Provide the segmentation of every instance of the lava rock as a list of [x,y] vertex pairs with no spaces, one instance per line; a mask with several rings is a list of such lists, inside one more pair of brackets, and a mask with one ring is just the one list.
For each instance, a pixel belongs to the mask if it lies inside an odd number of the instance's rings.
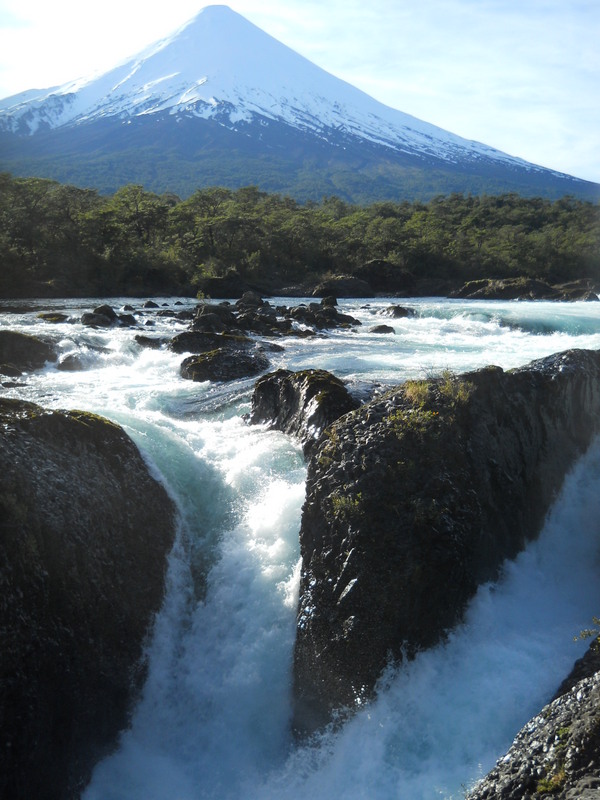
[[117,319],[117,314],[111,306],[106,304],[103,304],[93,310],[93,313],[104,316],[115,323]]
[[414,309],[402,306],[392,305],[381,311],[379,315],[398,319],[402,318],[415,317],[417,312]]
[[121,314],[117,315],[117,320],[119,325],[123,327],[135,327],[137,324],[137,319],[133,314],[129,313],[130,314]]
[[51,343],[30,335],[8,330],[0,330],[0,364],[15,368],[21,372],[40,369],[48,362],[54,362],[57,358],[57,351],[55,346]]
[[352,276],[335,276],[319,284],[313,291],[313,296],[318,297],[332,296],[350,298],[374,297],[374,292],[368,281]]
[[458,377],[449,375],[426,381],[410,381],[331,424],[310,456],[300,535],[302,566],[294,666],[296,731],[306,734],[327,723],[338,710],[351,707],[373,693],[376,682],[391,658],[398,661],[438,642],[460,619],[466,605],[480,584],[496,578],[503,561],[516,555],[539,531],[549,506],[575,458],[583,452],[598,429],[600,417],[600,352],[576,350],[558,354],[509,372],[494,366]]
[[116,322],[113,318],[105,315],[91,312],[85,312],[81,318],[81,324],[90,327],[110,327]]
[[594,800],[600,796],[600,727],[598,723],[598,710],[600,706],[600,671],[592,676],[581,680],[569,691],[543,708],[539,714],[527,723],[517,735],[507,754],[501,758],[485,778],[466,794],[466,800],[535,800],[545,797],[561,800]]
[[342,381],[327,371],[310,369],[298,372],[279,370],[261,377],[256,382],[252,399],[252,407],[248,419],[251,424],[267,423],[270,427],[296,436],[303,444],[305,453],[309,452],[321,435],[324,429],[341,416],[359,407],[359,402],[353,398]]
[[85,365],[78,354],[69,354],[60,359],[56,367],[59,371],[67,371],[71,372],[82,371],[86,369]]
[[46,800],[78,799],[95,765],[115,744],[119,731],[126,726],[131,706],[144,676],[144,643],[163,599],[167,556],[175,536],[175,508],[162,486],[152,476],[136,447],[119,426],[89,413],[48,411],[30,403],[0,399],[0,727],[3,739],[0,751],[0,796],[8,798]]
[[225,347],[221,347],[196,355],[190,356],[183,361],[180,367],[180,373],[183,378],[195,381],[215,381],[219,382],[228,381],[255,376],[269,367],[269,360],[263,353],[258,350],[251,352],[244,349],[232,349]]
[[520,277],[505,279],[483,279],[470,281],[464,284],[462,288],[452,292],[450,296],[465,299],[489,299],[512,300],[554,300],[561,299],[556,289],[544,281],[531,278]]
[[163,337],[149,337],[145,335],[138,334],[134,336],[135,340],[140,346],[151,349],[159,349],[169,341]]

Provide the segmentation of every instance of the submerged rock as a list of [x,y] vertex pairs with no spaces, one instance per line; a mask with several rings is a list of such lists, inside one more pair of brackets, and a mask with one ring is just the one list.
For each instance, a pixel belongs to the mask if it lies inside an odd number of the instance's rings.
[[82,371],[86,369],[86,366],[81,357],[76,354],[68,354],[60,359],[56,367],[60,371],[67,371],[71,372]]
[[393,305],[383,309],[380,313],[380,315],[397,319],[402,318],[406,318],[413,317],[417,316],[415,309],[407,307],[397,305]]
[[386,664],[436,643],[461,617],[467,603],[481,583],[496,578],[503,560],[515,556],[539,531],[546,512],[573,460],[586,448],[600,423],[600,351],[567,351],[507,373],[495,366],[459,377],[449,375],[426,381],[410,381],[333,423],[315,448],[308,465],[306,496],[301,525],[302,569],[294,665],[296,730],[302,734],[326,724],[337,710],[351,707],[371,694]]
[[357,408],[359,404],[351,395],[342,381],[327,371],[310,369],[294,373],[288,370],[279,370],[261,377],[256,383],[252,399],[252,408],[248,419],[251,424],[268,423],[272,427],[298,437],[303,442],[305,453],[310,450],[327,426],[344,414]]
[[38,318],[50,323],[56,324],[68,321],[68,315],[60,312],[42,312],[37,315]]
[[166,558],[174,540],[174,507],[164,489],[151,475],[137,448],[121,428],[97,416],[81,412],[47,411],[33,404],[0,399],[0,725],[0,796],[14,799],[59,800],[79,797],[95,763],[113,747],[119,731],[127,724],[128,713],[144,674],[144,643],[163,598]]

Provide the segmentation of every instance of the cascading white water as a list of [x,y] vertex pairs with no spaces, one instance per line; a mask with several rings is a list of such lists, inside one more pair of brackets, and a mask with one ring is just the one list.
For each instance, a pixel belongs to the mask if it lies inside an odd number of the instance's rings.
[[[25,313],[0,312],[1,327],[59,337],[62,354],[76,352],[87,363],[87,371],[66,374],[51,366],[3,388],[5,393],[52,407],[85,408],[105,415],[124,425],[177,501],[181,515],[180,535],[170,559],[166,599],[149,646],[149,674],[143,695],[116,752],[97,767],[85,800],[201,800],[247,800],[358,798],[418,800],[462,797],[462,789],[490,768],[523,723],[547,701],[585,645],[572,639],[600,609],[600,592],[596,587],[600,516],[600,444],[595,443],[569,477],[539,539],[506,568],[500,582],[480,588],[463,623],[445,643],[383,677],[377,700],[361,709],[340,731],[327,733],[310,746],[296,747],[289,734],[291,668],[298,580],[298,534],[306,473],[299,445],[282,434],[246,425],[241,415],[248,410],[252,380],[223,385],[195,384],[178,377],[179,356],[164,350],[141,350],[129,328],[90,332],[76,322],[50,327],[35,317],[46,302]],[[273,367],[324,367],[345,378],[360,392],[370,381],[393,383],[450,368],[457,372],[495,363],[507,368],[571,347],[600,348],[600,309],[597,304],[479,303],[438,300],[406,300],[417,312],[417,317],[385,321],[375,313],[392,301],[346,302],[341,310],[361,319],[363,327],[312,339],[285,339],[283,352],[271,355]],[[152,335],[172,334],[186,325],[156,317]],[[77,317],[97,301],[53,303]],[[394,327],[396,335],[369,334],[368,328],[382,320]]]

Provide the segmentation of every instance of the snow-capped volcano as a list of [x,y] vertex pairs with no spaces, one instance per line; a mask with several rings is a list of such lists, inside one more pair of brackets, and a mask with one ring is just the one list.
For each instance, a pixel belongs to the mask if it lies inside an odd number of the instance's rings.
[[[85,132],[88,139],[93,123],[117,122],[121,125],[160,120],[164,147],[165,121],[199,120],[213,123],[211,137],[214,145],[214,124],[260,143],[272,136],[275,129],[278,141],[291,134],[297,150],[299,135],[306,149],[309,141],[335,149],[338,161],[343,151],[360,145],[377,148],[383,158],[410,158],[413,167],[425,162],[454,170],[461,164],[469,170],[501,166],[516,171],[552,173],[477,142],[469,141],[389,107],[324,71],[225,6],[208,6],[186,25],[105,74],[41,91],[31,90],[0,102],[0,130],[24,140],[46,134],[48,151],[41,152],[37,146],[38,159],[55,152],[62,135],[75,143],[72,152],[83,155],[74,131]],[[194,131],[188,123],[185,127],[187,156],[193,146]],[[209,128],[196,126],[196,137],[204,138]],[[14,137],[6,148],[15,152]],[[115,146],[107,146],[116,159]],[[109,127],[115,143],[115,127]],[[152,127],[143,128],[151,137]],[[135,147],[140,149],[139,135]]]
[[518,161],[490,147],[466,140],[380,103],[359,90],[326,72],[264,32],[228,7],[207,6],[193,19],[170,36],[155,43],[134,57],[101,76],[73,82],[34,94],[28,92],[0,102],[0,126],[18,133],[34,133],[43,127],[56,128],[105,117],[133,117],[167,112],[172,115],[192,115],[206,119],[217,118],[221,123],[233,127],[242,121],[250,124],[256,116],[284,123],[326,138],[332,132],[342,133],[414,153],[422,153],[454,161],[459,152],[473,156]]

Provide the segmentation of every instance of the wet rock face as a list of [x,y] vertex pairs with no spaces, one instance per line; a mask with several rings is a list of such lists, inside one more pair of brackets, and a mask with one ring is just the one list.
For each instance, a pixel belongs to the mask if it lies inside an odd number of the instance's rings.
[[466,795],[467,800],[537,800],[541,798],[556,798],[560,800],[594,800],[600,796],[600,722],[598,712],[600,705],[600,672],[578,683],[567,693],[548,705],[519,732],[508,752],[476,787]]
[[252,400],[252,408],[248,419],[251,424],[267,423],[274,428],[296,436],[303,442],[305,454],[311,450],[327,426],[344,414],[357,408],[359,404],[350,394],[343,382],[325,370],[306,370],[294,373],[288,370],[279,370],[262,377],[256,382]]
[[175,510],[163,487],[152,478],[137,448],[119,427],[95,415],[79,412],[51,412],[29,403],[0,399],[0,731],[0,797],[62,800],[78,797],[95,764],[114,745],[119,730],[126,726],[129,708],[144,675],[143,646],[163,597],[166,559],[174,538]]
[[585,449],[598,426],[600,406],[600,351],[568,351],[508,373],[493,367],[463,376],[409,382],[331,424],[309,460],[301,533],[302,568],[294,667],[296,731],[305,734],[326,723],[338,708],[351,708],[362,696],[369,696],[388,661],[436,643],[457,622],[479,584],[496,577],[503,560],[515,556],[539,531],[545,514],[571,463]]
[[2,370],[2,366],[10,367],[19,374],[21,372],[40,369],[48,362],[56,361],[57,351],[53,344],[33,336],[14,331],[2,330],[0,334],[0,373],[9,374],[6,370]]
[[180,373],[183,378],[195,381],[228,381],[255,376],[269,367],[269,359],[259,350],[249,351],[245,348],[233,349],[225,346],[196,355],[190,356],[183,361],[180,367]]

